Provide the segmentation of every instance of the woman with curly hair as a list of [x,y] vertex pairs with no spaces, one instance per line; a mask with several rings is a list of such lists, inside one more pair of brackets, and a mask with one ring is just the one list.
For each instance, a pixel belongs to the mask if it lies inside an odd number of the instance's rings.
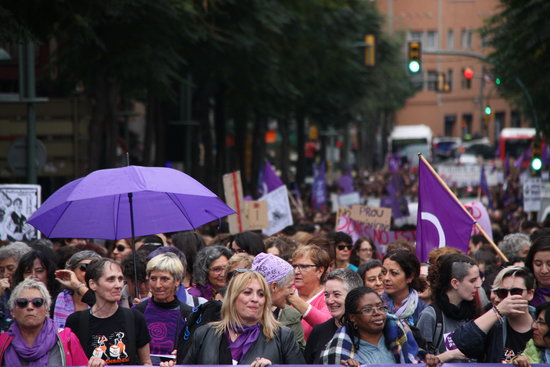
[[226,267],[228,262],[232,255],[231,250],[222,246],[216,245],[206,247],[199,251],[193,269],[193,278],[196,285],[188,289],[188,293],[193,296],[202,297],[208,300],[213,300],[219,289],[226,286]]
[[323,364],[341,364],[353,367],[358,367],[365,364],[384,364],[417,363],[419,350],[418,345],[409,327],[393,315],[388,313],[388,308],[378,294],[370,288],[364,287],[352,289],[347,295],[345,301],[344,325],[338,329],[325,349],[321,354],[321,360]]
[[422,312],[417,325],[427,344],[429,352],[435,354],[444,363],[460,360],[462,356],[452,341],[452,333],[463,324],[476,318],[481,312],[481,308],[477,294],[482,282],[479,269],[475,261],[471,258],[462,254],[447,254],[440,257],[429,269],[428,278],[431,287],[433,303]]

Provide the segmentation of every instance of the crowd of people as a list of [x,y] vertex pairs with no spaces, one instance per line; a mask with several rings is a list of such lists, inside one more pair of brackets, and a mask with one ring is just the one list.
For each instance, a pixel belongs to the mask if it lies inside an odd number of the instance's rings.
[[431,252],[429,262],[421,264],[415,254],[415,244],[402,240],[391,243],[385,248],[378,247],[368,238],[353,240],[347,233],[325,230],[324,226],[297,226],[268,237],[255,232],[245,232],[233,235],[199,230],[146,236],[133,243],[128,239],[98,244],[80,239],[37,240],[30,243],[10,242],[0,246],[0,362],[5,366],[83,365],[98,367],[115,364],[172,366],[176,364],[245,364],[256,367],[278,364],[342,364],[355,367],[364,364],[427,363],[430,367],[449,362],[512,363],[525,367],[535,363],[550,363],[550,229],[530,228],[528,232],[507,234],[497,244],[510,261],[504,262],[483,238],[473,235],[467,255],[452,247],[439,248]]

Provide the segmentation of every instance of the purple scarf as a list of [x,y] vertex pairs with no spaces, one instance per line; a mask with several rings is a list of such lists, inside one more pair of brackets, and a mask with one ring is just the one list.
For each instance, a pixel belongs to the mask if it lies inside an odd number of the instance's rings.
[[232,359],[240,362],[242,357],[245,356],[248,351],[252,345],[258,338],[260,334],[260,325],[259,323],[252,326],[247,326],[243,325],[241,329],[240,327],[232,330],[240,335],[232,342],[230,338],[228,333],[227,338],[228,336],[229,348],[232,355]]
[[535,307],[536,307],[541,304],[547,302],[544,296],[550,296],[550,289],[542,288],[536,288],[533,299],[531,300],[530,304]]
[[197,285],[188,289],[188,293],[193,296],[200,297],[202,297],[208,300],[212,300],[215,292],[211,284],[207,283],[205,286]]
[[29,346],[24,339],[16,322],[13,323],[7,332],[10,335],[15,337],[5,353],[4,360],[6,366],[17,366],[21,364],[20,359],[22,359],[28,362],[28,366],[47,366],[48,364],[49,351],[54,347],[57,341],[57,332],[54,322],[50,318],[46,318],[43,326],[39,334],[34,342],[33,346]]

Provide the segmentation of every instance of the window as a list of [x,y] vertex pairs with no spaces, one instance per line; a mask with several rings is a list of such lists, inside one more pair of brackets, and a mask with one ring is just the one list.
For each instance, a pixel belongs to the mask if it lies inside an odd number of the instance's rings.
[[426,38],[426,48],[429,49],[438,49],[438,42],[437,31],[427,31]]
[[462,126],[462,137],[464,138],[466,135],[471,134],[472,129],[471,124],[472,126],[472,114],[468,114],[463,114],[462,117],[461,128]]
[[488,35],[482,35],[481,40],[481,48],[486,48],[490,46],[490,44],[489,44],[491,39],[490,38]]
[[422,40],[423,32],[419,31],[411,31],[409,34],[409,40],[412,41],[417,41],[422,42]]
[[447,49],[452,50],[450,49],[454,49],[454,30],[450,29],[447,34]]
[[471,30],[467,30],[463,29],[461,35],[461,48],[464,49],[470,49],[472,46],[472,32]]
[[500,133],[503,128],[504,128],[505,124],[505,112],[499,111],[500,112],[495,112],[494,123],[494,141],[497,142],[499,141]]
[[519,111],[517,110],[513,110],[511,113],[511,127],[521,127],[521,116]]
[[454,74],[452,69],[449,69],[447,73],[447,79],[446,81],[449,88],[449,92],[452,91],[453,87],[453,82]]
[[438,72],[434,70],[428,70],[427,73],[427,89],[430,90],[436,90],[437,88],[438,76]]
[[444,135],[447,136],[453,136],[453,132],[456,121],[456,114],[452,114],[454,115],[446,115],[444,118]]

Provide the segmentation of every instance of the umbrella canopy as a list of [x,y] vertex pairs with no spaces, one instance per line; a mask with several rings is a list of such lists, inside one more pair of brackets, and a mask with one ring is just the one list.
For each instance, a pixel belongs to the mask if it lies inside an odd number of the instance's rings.
[[[96,238],[113,240],[138,236],[194,229],[200,226],[235,212],[213,193],[193,178],[175,169],[160,167],[129,166],[121,168],[99,170],[67,184],[51,195],[31,217],[28,222],[49,238]],[[132,212],[136,232],[132,234]],[[132,197],[133,209],[131,214],[129,192]]]

